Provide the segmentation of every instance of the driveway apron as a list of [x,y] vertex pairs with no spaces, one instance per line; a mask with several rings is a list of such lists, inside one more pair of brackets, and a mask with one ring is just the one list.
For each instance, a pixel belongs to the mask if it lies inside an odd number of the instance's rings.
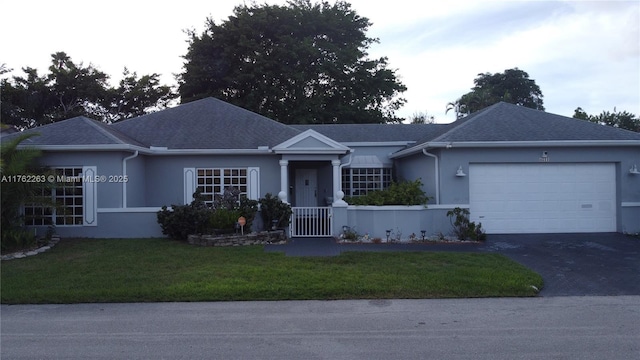
[[545,296],[625,295],[640,295],[640,239],[617,233],[586,233],[584,234],[535,234],[513,235],[491,235],[483,251],[499,252],[539,273],[543,278],[545,284],[540,295]]

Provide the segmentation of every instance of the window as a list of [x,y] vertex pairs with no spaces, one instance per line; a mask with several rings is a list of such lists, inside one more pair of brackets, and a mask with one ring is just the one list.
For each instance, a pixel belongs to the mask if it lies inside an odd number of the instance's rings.
[[371,191],[385,189],[390,186],[392,179],[392,168],[343,168],[342,179],[343,192],[344,192],[346,196],[361,196],[366,194]]
[[[41,204],[28,204],[24,206],[25,221],[26,225],[83,225],[84,221],[83,184],[83,168],[54,168],[57,181],[53,187],[42,188],[41,195],[45,202],[50,202],[53,206],[44,206]],[[68,181],[60,181],[63,178]]]
[[248,196],[248,183],[247,168],[197,168],[196,185],[199,190],[200,190],[205,199],[206,204],[212,204],[214,199],[215,194],[222,194],[225,188],[233,187],[239,190],[241,195]]

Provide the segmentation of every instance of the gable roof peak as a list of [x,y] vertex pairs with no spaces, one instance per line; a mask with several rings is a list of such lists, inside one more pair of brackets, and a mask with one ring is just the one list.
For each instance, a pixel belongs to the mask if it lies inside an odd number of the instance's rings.
[[343,154],[349,151],[350,149],[344,145],[312,129],[308,129],[273,147],[273,151],[276,153],[297,153],[301,154],[321,152],[326,154],[328,153]]

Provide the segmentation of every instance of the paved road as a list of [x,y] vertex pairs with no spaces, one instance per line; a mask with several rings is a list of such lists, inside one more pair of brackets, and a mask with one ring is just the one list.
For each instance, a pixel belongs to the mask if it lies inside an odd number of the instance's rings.
[[4,359],[318,359],[640,359],[640,296],[621,296],[617,297],[575,297],[415,300],[383,300],[184,303],[44,305],[1,305],[1,345],[0,356]]

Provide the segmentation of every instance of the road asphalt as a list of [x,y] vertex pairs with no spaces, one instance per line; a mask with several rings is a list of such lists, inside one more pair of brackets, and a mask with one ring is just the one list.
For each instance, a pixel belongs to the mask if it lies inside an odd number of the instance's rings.
[[585,296],[581,297],[558,297],[414,300],[283,301],[277,302],[164,303],[45,305],[1,305],[1,359],[8,359],[342,359],[640,359],[640,296]]

